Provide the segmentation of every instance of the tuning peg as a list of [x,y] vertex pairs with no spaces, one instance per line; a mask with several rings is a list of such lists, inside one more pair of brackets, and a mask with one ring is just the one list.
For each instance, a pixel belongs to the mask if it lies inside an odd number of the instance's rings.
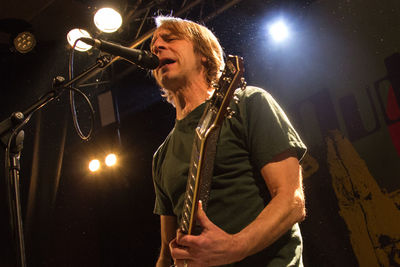
[[224,81],[228,83],[231,83],[232,81],[233,80],[229,77],[224,77],[223,80]]
[[211,85],[213,89],[214,88],[216,90],[220,89],[219,88],[219,84],[217,82],[213,81],[212,81]]
[[227,109],[226,118],[231,119],[232,117],[235,113],[235,111],[233,111],[229,106]]
[[240,100],[238,96],[235,94],[233,97],[234,102],[237,104],[239,104]]
[[247,82],[246,82],[244,77],[242,77],[241,80],[241,87],[240,85],[241,90],[245,90],[247,85]]

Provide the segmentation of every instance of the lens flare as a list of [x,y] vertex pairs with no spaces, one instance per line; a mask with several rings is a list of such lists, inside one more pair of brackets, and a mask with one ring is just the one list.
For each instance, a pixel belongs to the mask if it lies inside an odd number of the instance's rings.
[[272,24],[269,28],[269,33],[274,40],[278,42],[280,42],[286,39],[289,35],[289,31],[287,26],[284,21],[280,20]]
[[115,165],[117,161],[117,158],[115,154],[110,154],[106,156],[105,161],[106,165],[110,167],[111,166]]
[[99,170],[100,168],[100,161],[96,159],[95,159],[91,161],[90,161],[89,165],[89,169],[91,172],[95,172]]

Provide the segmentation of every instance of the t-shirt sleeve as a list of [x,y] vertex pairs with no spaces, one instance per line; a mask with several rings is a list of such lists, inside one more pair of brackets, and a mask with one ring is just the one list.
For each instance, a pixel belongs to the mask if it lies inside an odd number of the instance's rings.
[[300,161],[306,151],[306,147],[293,127],[288,118],[282,109],[272,96],[264,90],[254,87],[250,87],[245,99],[248,133],[248,142],[252,160],[256,167],[260,169],[266,164],[271,161],[273,157],[293,147],[297,152],[297,156]]
[[161,215],[174,215],[173,210],[170,199],[169,199],[167,195],[164,191],[162,186],[162,182],[160,172],[160,161],[161,163],[160,157],[162,157],[162,155],[161,150],[162,152],[161,146],[155,153],[153,157],[152,168],[152,173],[155,192],[155,203],[153,212],[156,214]]

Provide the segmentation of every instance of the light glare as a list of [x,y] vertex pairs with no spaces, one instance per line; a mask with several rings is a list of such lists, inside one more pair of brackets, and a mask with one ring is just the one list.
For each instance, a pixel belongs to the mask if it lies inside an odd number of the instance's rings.
[[275,41],[279,42],[282,41],[288,37],[289,33],[289,31],[286,25],[283,21],[280,21],[276,22],[269,27],[269,33]]
[[[76,28],[72,30],[67,34],[67,40],[69,44],[70,44],[72,48],[76,40],[82,37],[87,37],[91,38],[90,34],[85,30]],[[75,50],[83,52],[83,51],[87,51],[91,49],[93,47],[81,41],[80,41],[76,43]]]
[[91,161],[90,161],[89,165],[89,169],[91,172],[95,172],[95,171],[99,170],[100,166],[100,161],[96,159],[95,159]]
[[106,156],[105,161],[106,165],[110,167],[111,166],[115,165],[117,160],[117,158],[115,154],[110,154]]
[[111,8],[102,8],[97,11],[94,17],[94,22],[97,28],[103,32],[110,33],[114,32],[119,29],[119,28],[122,24],[122,18],[121,16],[118,12]]

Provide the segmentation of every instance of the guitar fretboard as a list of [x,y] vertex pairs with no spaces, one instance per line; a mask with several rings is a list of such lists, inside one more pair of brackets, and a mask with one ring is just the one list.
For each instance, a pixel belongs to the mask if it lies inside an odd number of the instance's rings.
[[204,209],[206,209],[208,194],[205,197],[200,189],[204,187],[197,178],[201,171],[210,167],[205,166],[204,157],[210,158],[214,156],[207,150],[205,150],[206,136],[215,128],[212,124],[214,121],[217,114],[214,109],[205,109],[208,111],[203,116],[199,124],[196,128],[191,158],[191,163],[189,170],[187,185],[181,223],[181,230],[185,233],[191,234],[191,230],[194,226],[191,223],[196,210],[197,205],[197,201],[202,200]]

